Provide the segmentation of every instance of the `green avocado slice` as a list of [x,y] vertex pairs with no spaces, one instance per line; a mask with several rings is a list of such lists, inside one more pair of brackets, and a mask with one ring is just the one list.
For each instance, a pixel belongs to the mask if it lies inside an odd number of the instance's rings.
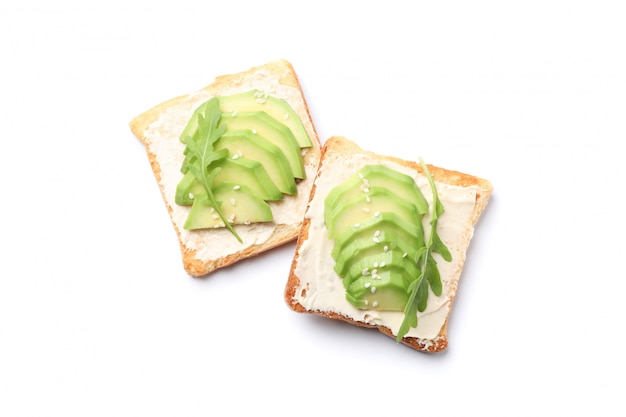
[[219,97],[221,111],[225,113],[256,112],[262,111],[289,128],[301,148],[312,147],[312,142],[300,118],[293,108],[283,99],[268,94],[262,91],[256,89],[247,92],[226,96]]
[[375,233],[370,236],[357,239],[350,242],[336,257],[334,269],[337,274],[342,277],[346,275],[352,265],[367,257],[376,256],[385,251],[385,247],[389,250],[400,252],[403,257],[405,253],[409,260],[415,259],[415,255],[418,248],[413,242],[408,241],[401,235],[392,231],[384,230],[379,233]]
[[337,203],[332,210],[325,210],[325,223],[328,230],[328,234],[331,239],[335,238],[338,234],[352,226],[356,223],[359,224],[373,216],[375,217],[385,212],[393,212],[406,223],[415,224],[421,221],[415,205],[406,201],[387,189],[378,187],[368,189],[368,192],[361,192],[355,196]]
[[229,131],[222,135],[214,145],[215,150],[226,149],[229,151],[231,159],[235,158],[253,160],[259,162],[264,168],[271,180],[282,193],[292,195],[297,192],[297,186],[288,161],[282,150],[258,134],[253,134],[250,129],[237,131]]
[[424,237],[423,226],[421,222],[411,223],[407,222],[395,213],[389,212],[384,212],[376,216],[371,216],[361,223],[354,223],[347,227],[336,237],[331,253],[332,258],[336,258],[341,251],[349,244],[355,240],[373,235],[377,231],[387,230],[396,233],[408,242],[413,242],[414,247],[420,247],[424,245]]
[[240,130],[250,130],[272,143],[283,151],[290,165],[292,171],[295,178],[304,179],[306,176],[303,164],[301,150],[299,145],[292,133],[287,127],[264,112],[242,112],[240,113],[222,113],[220,120],[219,126],[226,126],[226,132]]
[[[248,187],[237,184],[224,182],[214,188],[213,192],[216,200],[220,203],[220,208],[225,218],[231,224],[247,224],[257,222],[268,222],[273,220],[272,210],[267,203],[255,195]],[[224,222],[219,216],[213,207],[208,204],[208,200],[205,193],[200,193],[194,196],[192,207],[183,228],[188,230],[214,228],[220,228],[225,226]]]

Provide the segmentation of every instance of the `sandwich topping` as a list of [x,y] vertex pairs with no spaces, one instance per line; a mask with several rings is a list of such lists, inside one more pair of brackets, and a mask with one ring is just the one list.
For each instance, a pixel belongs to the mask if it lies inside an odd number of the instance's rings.
[[446,261],[451,261],[451,254],[439,236],[437,230],[438,220],[444,209],[427,166],[422,161],[422,167],[430,185],[433,197],[430,212],[430,228],[426,241],[423,219],[429,212],[429,205],[412,177],[380,164],[366,165],[355,174],[329,192],[324,201],[324,223],[328,231],[328,238],[334,240],[331,255],[335,262],[334,270],[342,280],[346,293],[346,300],[358,310],[403,311],[404,317],[397,334],[397,341],[401,340],[411,328],[417,327],[418,321],[417,313],[426,310],[430,290],[436,296],[442,296],[442,284],[434,253],[438,253]]
[[301,149],[313,146],[311,140],[299,117],[286,101],[258,90],[252,90],[244,93],[214,97],[203,103],[196,109],[180,136],[180,142],[184,144],[184,159],[180,170],[183,176],[176,188],[175,201],[177,205],[192,206],[183,227],[187,230],[226,228],[242,243],[241,237],[235,230],[234,225],[273,221],[273,214],[268,202],[282,200],[285,195],[295,195],[297,191],[297,182],[306,178]]

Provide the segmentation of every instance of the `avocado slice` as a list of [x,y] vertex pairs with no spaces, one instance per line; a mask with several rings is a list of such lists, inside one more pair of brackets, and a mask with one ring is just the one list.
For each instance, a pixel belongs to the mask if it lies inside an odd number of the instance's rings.
[[[259,162],[252,160],[227,158],[215,162],[210,165],[210,169],[220,168],[220,172],[215,176],[214,185],[216,186],[223,182],[231,183],[247,187],[250,191],[263,200],[270,201],[275,201],[283,198],[283,194],[270,179],[264,168]],[[177,186],[176,193],[176,203],[183,205],[193,203],[195,194],[204,193],[204,188],[196,179],[192,172],[187,172]]]
[[361,223],[373,216],[379,215],[385,212],[392,212],[407,223],[414,224],[421,221],[417,209],[414,204],[408,202],[385,188],[371,188],[366,192],[361,192],[354,197],[338,202],[332,210],[325,210],[325,223],[328,230],[329,237],[333,239],[342,231],[357,223]]
[[235,157],[258,161],[263,166],[268,175],[271,180],[282,193],[291,195],[296,193],[297,187],[295,180],[288,161],[282,150],[259,135],[254,134],[249,130],[232,131],[228,131],[217,140],[214,145],[214,150],[227,149],[231,155],[231,159]]
[[289,128],[301,148],[312,147],[312,142],[299,116],[289,104],[284,100],[255,89],[247,92],[226,96],[219,97],[221,111],[225,113],[255,112],[262,111]]
[[343,183],[334,188],[325,199],[325,207],[327,211],[331,211],[340,202],[355,196],[367,189],[381,187],[414,204],[417,208],[418,214],[424,214],[428,212],[428,203],[412,177],[392,169],[384,165],[377,164],[375,165],[366,165],[356,174]]
[[390,267],[400,269],[403,274],[410,281],[419,276],[419,270],[414,260],[396,247],[396,248],[378,252],[365,257],[359,257],[355,262],[351,262],[346,274],[343,278],[346,289],[353,281],[362,276],[366,276],[374,274],[378,274]]
[[350,283],[346,290],[346,299],[357,308],[366,309],[392,311],[402,311],[408,300],[409,295],[406,290],[412,279],[417,278],[408,276],[404,270],[393,265],[386,267],[375,275],[362,275]]
[[259,162],[242,158],[237,159],[227,158],[210,165],[210,169],[221,168],[221,170],[215,177],[214,184],[218,185],[223,182],[244,185],[250,189],[253,194],[265,201],[274,201],[283,199],[283,195],[273,182],[270,179],[264,167]]
[[[273,217],[271,209],[267,203],[255,195],[248,187],[234,183],[224,182],[216,186],[213,190],[215,198],[220,204],[220,209],[226,219],[231,224],[246,224],[254,222],[265,222],[272,221]],[[217,213],[215,209],[209,205],[208,200],[205,193],[200,193],[195,196],[190,212],[183,227],[188,230],[225,227],[224,223]]]
[[378,231],[390,231],[399,235],[408,242],[412,242],[413,246],[418,247],[424,246],[424,237],[423,226],[421,222],[413,223],[407,222],[395,213],[389,212],[384,212],[376,216],[371,216],[361,223],[357,227],[353,224],[341,232],[336,238],[330,255],[334,258],[352,242],[359,239],[373,236]]
[[232,131],[249,129],[255,134],[259,135],[281,149],[287,158],[295,178],[304,179],[306,176],[304,169],[300,147],[291,131],[284,125],[264,112],[261,111],[257,112],[223,113],[220,119],[219,126],[225,126],[227,132]]
[[193,204],[194,199],[197,194],[205,193],[204,187],[197,181],[195,177],[191,172],[187,172],[183,177],[183,178],[177,185],[175,196],[175,203],[181,205],[189,205]]
[[336,257],[334,269],[337,274],[341,277],[345,276],[352,265],[367,257],[378,256],[385,251],[385,246],[388,250],[400,252],[403,257],[405,253],[409,260],[414,260],[418,247],[414,245],[414,242],[408,241],[401,235],[392,231],[386,230],[382,230],[379,234],[375,232],[370,236],[358,238],[350,242]]

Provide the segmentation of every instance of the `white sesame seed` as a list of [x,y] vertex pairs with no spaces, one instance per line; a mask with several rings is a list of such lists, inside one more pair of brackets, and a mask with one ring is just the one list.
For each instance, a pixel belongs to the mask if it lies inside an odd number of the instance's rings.
[[378,306],[378,302],[376,301],[375,300],[372,304],[372,307],[376,308]]
[[355,228],[359,228],[360,227],[360,223],[354,223],[353,226]]
[[372,294],[376,292],[376,287],[374,286],[372,286],[370,290]]
[[366,282],[364,285],[365,288],[369,288],[371,285],[371,283],[370,282]]
[[215,220],[219,219],[219,215],[215,214],[214,215],[213,213],[212,218]]
[[188,196],[188,198],[192,200],[194,199],[194,195],[191,193],[189,193]]
[[283,117],[283,119],[287,120],[289,118],[289,114],[287,112]]
[[371,211],[370,208],[366,207],[364,207],[363,210],[364,212],[369,213]]
[[251,130],[253,134],[256,134],[257,133],[256,129],[253,129]]
[[[377,274],[377,269],[374,269],[370,272],[372,272],[372,276],[373,275]],[[374,266],[376,268],[378,267],[378,263],[375,263]]]
[[380,239],[376,237],[372,238],[372,240],[376,243],[380,243]]
[[386,262],[382,261],[384,262],[381,262],[379,266],[381,267],[385,267],[386,266]]
[[236,204],[236,200],[233,198],[230,199],[230,204],[233,206],[237,205]]
[[371,198],[368,196],[366,196],[366,201],[367,203],[371,203]]
[[369,301],[368,300],[364,300],[364,303],[366,306],[369,305]]
[[408,255],[405,251],[405,254],[404,252],[402,256],[403,258],[407,256]]
[[229,224],[230,223],[233,223],[235,220],[235,215],[234,213],[230,215],[228,219]]
[[385,253],[386,252],[390,249],[389,248],[386,244],[383,249]]
[[376,230],[374,234],[375,238],[376,237],[380,236],[381,232],[380,230]]
[[240,157],[239,154],[233,154],[232,159],[235,160],[239,158]]
[[239,190],[241,189],[240,185],[235,185],[234,187],[233,185],[233,190]]
[[360,179],[364,179],[364,175],[361,173],[358,174]]
[[364,268],[362,272],[362,275],[366,276],[370,274],[369,269],[370,268]]
[[379,217],[380,215],[380,211],[376,211],[374,214],[374,217]]

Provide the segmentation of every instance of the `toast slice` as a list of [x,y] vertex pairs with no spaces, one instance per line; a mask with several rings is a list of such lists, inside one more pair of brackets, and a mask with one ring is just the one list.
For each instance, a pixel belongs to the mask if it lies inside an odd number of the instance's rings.
[[[284,295],[287,304],[293,311],[315,314],[348,322],[358,326],[374,328],[395,339],[404,317],[403,311],[381,311],[374,309],[356,308],[346,300],[346,292],[341,278],[334,269],[335,261],[331,255],[333,244],[324,221],[324,201],[331,189],[351,177],[365,165],[382,164],[412,177],[430,206],[433,197],[428,180],[419,163],[368,152],[346,138],[334,137],[327,140],[322,151],[322,159],[298,241]],[[435,352],[443,350],[448,346],[447,325],[469,243],[474,231],[474,227],[485,207],[492,192],[492,186],[489,181],[474,176],[427,165],[436,186],[438,195],[445,208],[445,213],[439,218],[438,233],[452,255],[451,262],[444,261],[438,254],[434,254],[441,276],[442,292],[439,298],[430,292],[426,310],[418,314],[418,324],[401,339],[402,343],[420,351]],[[425,231],[428,224],[428,214],[423,220]]]
[[[286,60],[277,60],[236,74],[217,76],[213,83],[195,92],[168,100],[135,117],[130,123],[131,131],[145,146],[149,161],[180,243],[183,265],[188,274],[198,277],[296,239],[301,227],[303,217],[321,156],[321,146],[299,81],[292,65]],[[181,135],[195,110],[203,103],[216,96],[229,96],[256,90],[285,100],[298,115],[312,144],[300,150],[305,176],[296,180],[297,193],[286,195],[280,200],[268,202],[273,214],[273,221],[238,225],[232,226],[241,238],[241,244],[227,228],[186,230],[184,226],[191,207],[175,203],[177,186],[183,177],[181,166],[185,158],[185,145],[181,141]]]

